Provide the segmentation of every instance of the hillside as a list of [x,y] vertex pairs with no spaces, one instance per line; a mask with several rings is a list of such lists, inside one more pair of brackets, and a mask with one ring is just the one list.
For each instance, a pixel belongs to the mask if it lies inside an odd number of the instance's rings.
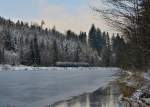
[[26,65],[35,65],[46,66],[50,66],[54,65],[56,61],[62,62],[66,61],[79,62],[86,62],[91,63],[95,65],[99,60],[97,52],[93,51],[86,43],[80,40],[79,39],[77,35],[70,31],[70,35],[66,36],[65,34],[62,34],[53,28],[54,29],[49,29],[47,28],[45,29],[38,25],[32,24],[34,25],[30,25],[21,21],[19,21],[16,23],[12,22],[11,20],[7,20],[1,17],[0,20],[0,63],[3,64],[8,64],[17,65],[21,64]]

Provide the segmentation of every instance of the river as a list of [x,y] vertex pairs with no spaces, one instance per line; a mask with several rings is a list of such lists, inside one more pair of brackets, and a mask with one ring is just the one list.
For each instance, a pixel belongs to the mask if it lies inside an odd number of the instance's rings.
[[[97,102],[101,100],[99,99],[98,101],[92,96],[97,96],[99,97],[97,98],[103,97],[98,95],[100,94],[95,94],[96,90],[107,86],[108,83],[116,78],[115,74],[120,70],[116,68],[47,68],[49,69],[28,70],[27,69],[23,70],[9,70],[0,72],[0,107],[45,107],[50,104],[51,106],[60,107],[89,107],[93,103],[90,101],[94,100],[95,101],[92,105],[98,104]],[[112,100],[109,100],[110,104],[115,101],[110,96],[108,97]],[[114,107],[112,106],[108,106],[107,105],[103,107]],[[104,98],[102,98],[101,101],[104,100]],[[91,106],[94,107],[98,107],[96,106]],[[106,94],[105,97],[107,97]],[[70,104],[69,106],[67,105]]]

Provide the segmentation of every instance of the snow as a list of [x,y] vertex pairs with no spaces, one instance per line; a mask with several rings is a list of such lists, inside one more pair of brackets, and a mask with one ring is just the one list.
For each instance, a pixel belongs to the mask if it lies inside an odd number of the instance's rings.
[[81,62],[58,62],[57,61],[56,66],[61,67],[68,67],[66,66],[73,67],[88,67],[89,65],[89,63]]
[[144,73],[144,77],[145,79],[150,80],[150,71],[149,69],[147,73]]
[[142,90],[136,90],[138,91],[134,92],[131,98],[131,100],[136,102],[137,101],[138,101],[143,93]]
[[108,69],[110,71],[115,71],[113,70],[117,71],[121,71],[120,70],[119,68],[111,67],[107,68],[109,67],[38,67],[28,66],[21,65],[17,66],[5,65],[0,65],[0,72],[7,71],[36,71],[34,70],[38,71],[45,70],[49,71],[58,70],[65,70],[63,69],[71,70],[75,70],[75,68],[76,68],[76,71],[83,70],[83,69],[89,71],[92,69],[93,70],[102,71],[106,71],[107,73]]

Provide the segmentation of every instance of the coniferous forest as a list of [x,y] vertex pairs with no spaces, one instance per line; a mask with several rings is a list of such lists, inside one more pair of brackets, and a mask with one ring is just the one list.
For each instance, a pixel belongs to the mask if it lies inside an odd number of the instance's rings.
[[118,0],[106,0],[104,5],[112,6],[112,8],[98,9],[100,8],[95,7],[92,9],[103,16],[105,21],[111,24],[111,26],[115,28],[120,33],[116,34],[109,34],[109,32],[102,31],[100,28],[98,28],[93,24],[89,30],[89,32],[80,32],[80,34],[76,34],[76,33],[70,30],[63,34],[58,31],[55,26],[51,29],[43,27],[45,21],[41,21],[41,24],[32,24],[26,23],[22,21],[19,21],[15,23],[10,20],[5,19],[2,17],[0,17],[0,64],[22,65],[35,66],[55,66],[57,62],[80,62],[87,63],[91,66],[96,66],[109,67],[111,66],[116,67],[120,67],[124,69],[147,70],[150,65],[150,35],[149,37],[150,32],[149,28],[150,18],[150,11],[149,0],[133,0],[126,2]]
[[106,3],[104,4],[106,5],[105,8],[101,9],[98,7],[93,7],[94,12],[95,11],[99,14],[107,21],[109,25],[121,33],[121,35],[124,39],[124,43],[118,42],[117,43],[121,43],[120,44],[116,46],[116,43],[116,42],[112,43],[117,56],[115,62],[116,60],[117,65],[120,65],[122,68],[135,70],[140,71],[148,71],[148,70],[150,66],[150,0],[106,0],[102,2]]
[[[16,0],[11,1],[3,0],[0,5],[0,11],[2,18],[0,15],[0,107],[150,107],[150,0],[24,0],[20,1]],[[41,20],[40,23],[34,22],[26,22],[23,20]],[[100,18],[99,23],[94,15],[98,16]],[[51,28],[46,27],[46,26],[58,25]],[[63,33],[60,31],[64,29],[68,29]],[[13,19],[8,19],[4,17],[10,17]],[[82,30],[88,30],[87,32],[81,31]],[[93,16],[90,16],[92,12]]]
[[115,35],[110,35],[108,32],[102,31],[93,24],[90,29],[88,33],[84,32],[80,32],[80,34],[76,34],[76,33],[70,30],[66,31],[65,35],[56,30],[55,26],[51,29],[41,27],[43,22],[42,20],[41,25],[35,24],[33,24],[29,25],[29,24],[22,21],[17,21],[15,24],[12,20],[7,20],[1,17],[0,20],[0,44],[1,42],[0,49],[0,64],[22,65],[33,66],[55,66],[56,62],[85,62],[90,64],[90,66],[121,66],[124,62],[123,57],[125,60],[124,52],[122,47],[126,47],[125,41],[124,40],[119,34]]

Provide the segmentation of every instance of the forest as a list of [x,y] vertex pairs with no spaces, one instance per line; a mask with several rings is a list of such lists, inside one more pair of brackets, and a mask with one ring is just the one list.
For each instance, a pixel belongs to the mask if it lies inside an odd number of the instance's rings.
[[98,28],[93,24],[89,30],[89,32],[80,32],[80,34],[76,34],[76,33],[70,30],[63,34],[58,31],[55,26],[51,29],[43,27],[45,21],[41,21],[41,24],[37,24],[33,23],[29,24],[22,21],[14,22],[9,19],[5,19],[2,17],[0,17],[0,63],[3,64],[19,65],[36,66],[55,66],[57,62],[81,62],[90,64],[90,66],[113,67],[120,67],[124,69],[143,70],[147,70],[150,66],[150,7],[150,0],[105,0],[105,4],[107,4],[106,8],[100,9],[97,7],[93,7],[93,11],[95,11],[103,16],[104,20],[107,22],[118,31],[118,34],[109,34],[109,32],[102,31],[100,28]]
[[129,69],[131,69],[135,71],[146,71],[149,69],[150,65],[150,0],[104,0],[105,6],[106,4],[105,8],[101,9],[98,7],[93,7],[94,12],[95,11],[103,17],[108,24],[119,32],[121,33],[121,35],[124,39],[126,45],[122,47],[120,47],[124,50],[123,48],[125,48],[124,54],[121,54],[123,59],[121,59],[121,62],[122,68]]
[[90,66],[121,66],[123,54],[123,50],[122,47],[125,47],[125,42],[124,40],[119,34],[115,35],[109,35],[109,33],[104,31],[100,31],[102,30],[98,28],[96,28],[94,24],[91,27],[88,34],[85,32],[80,32],[80,34],[77,34],[70,30],[66,31],[65,35],[56,30],[55,26],[51,29],[45,28],[42,27],[43,21],[41,21],[41,25],[35,24],[33,24],[29,25],[29,24],[22,21],[17,21],[15,24],[12,20],[7,20],[1,17],[0,20],[0,39],[0,63],[3,64],[17,65],[38,66],[55,66],[56,62],[85,62],[90,64]]

